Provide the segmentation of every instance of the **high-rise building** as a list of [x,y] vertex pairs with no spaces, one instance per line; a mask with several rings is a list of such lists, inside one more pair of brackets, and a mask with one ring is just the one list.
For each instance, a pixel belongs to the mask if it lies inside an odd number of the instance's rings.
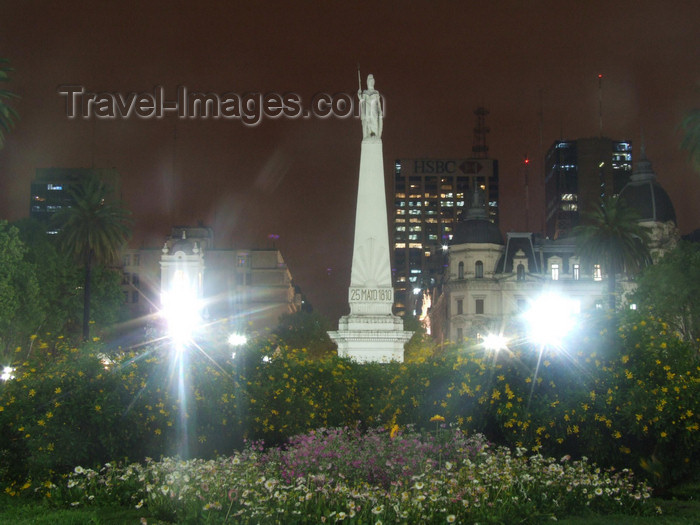
[[413,313],[416,306],[415,299],[423,291],[429,291],[440,284],[447,264],[447,245],[452,238],[455,224],[465,209],[465,203],[478,187],[486,197],[487,214],[490,220],[497,224],[499,195],[498,180],[498,163],[495,159],[479,158],[462,158],[458,159],[401,159],[396,161],[394,177],[393,280],[395,291],[395,308],[397,314]]
[[546,154],[545,163],[545,232],[547,237],[554,239],[568,235],[574,227],[580,223],[581,212],[595,205],[602,196],[618,195],[630,178],[632,171],[632,146],[630,141],[618,141],[603,137],[583,139],[555,141]]
[[85,178],[91,176],[96,176],[111,188],[115,197],[119,198],[119,189],[120,177],[116,169],[82,168],[38,168],[35,178],[31,183],[30,217],[48,223],[53,215],[61,209],[71,204],[73,200],[70,193],[71,188]]

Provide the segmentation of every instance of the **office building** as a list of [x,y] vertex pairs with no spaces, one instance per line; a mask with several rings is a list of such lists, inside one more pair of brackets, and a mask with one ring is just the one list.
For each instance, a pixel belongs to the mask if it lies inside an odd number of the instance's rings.
[[498,163],[495,159],[479,158],[452,158],[448,159],[401,159],[396,161],[394,177],[393,280],[395,291],[395,308],[397,314],[414,313],[417,298],[422,291],[431,291],[440,284],[447,264],[447,246],[454,234],[454,228],[465,208],[465,202],[475,189],[480,189],[487,197],[486,208],[490,222],[498,224]]
[[[120,190],[120,177],[116,169],[86,168],[38,168],[34,179],[31,183],[30,194],[30,217],[49,224],[51,217],[62,208],[70,206],[73,200],[70,191],[72,187],[88,176],[96,176],[111,188],[113,197],[118,199]],[[57,233],[50,229],[48,233]]]
[[556,239],[570,234],[573,228],[580,223],[582,212],[596,204],[601,197],[606,196],[618,195],[630,178],[632,171],[632,146],[630,141],[618,141],[603,137],[563,141],[555,141],[546,154],[545,163],[545,235],[551,239]]

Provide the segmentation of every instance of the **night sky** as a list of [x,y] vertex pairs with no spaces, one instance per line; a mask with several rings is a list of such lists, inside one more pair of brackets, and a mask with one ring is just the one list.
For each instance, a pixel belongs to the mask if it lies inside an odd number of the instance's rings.
[[[82,85],[89,92],[142,93],[163,85],[166,98],[174,99],[179,85],[192,91],[295,93],[307,104],[316,92],[356,94],[358,62],[364,77],[372,72],[386,103],[383,139],[388,191],[394,158],[450,158],[471,156],[476,106],[486,106],[490,157],[500,160],[502,232],[542,229],[543,154],[553,141],[599,135],[598,74],[602,74],[603,135],[632,141],[637,159],[642,131],[649,160],[674,202],[682,234],[700,227],[700,175],[692,170],[684,152],[679,150],[682,115],[700,103],[700,1],[666,1],[346,2],[131,2],[4,2],[0,37],[0,53],[16,68],[10,88],[23,98],[14,105],[22,117],[0,152],[0,217],[14,220],[28,215],[30,182],[41,167],[115,167],[122,175],[122,195],[135,220],[133,246],[161,246],[172,225],[204,223],[214,228],[217,247],[270,247],[273,233],[294,277],[316,309],[335,322],[347,309],[361,135],[359,119],[264,119],[258,126],[246,126],[239,120],[182,120],[171,114],[161,119],[68,119],[60,85]],[[530,156],[530,215],[525,218],[523,159]]]

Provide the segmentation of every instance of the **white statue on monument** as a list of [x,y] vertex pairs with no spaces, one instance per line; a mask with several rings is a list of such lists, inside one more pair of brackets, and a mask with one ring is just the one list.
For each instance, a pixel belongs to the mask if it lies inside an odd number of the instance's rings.
[[381,138],[383,122],[383,116],[381,102],[381,96],[378,91],[374,89],[374,78],[372,74],[369,74],[367,80],[367,89],[363,91],[361,87],[361,81],[358,91],[358,96],[360,103],[360,113],[362,122],[363,134],[363,139]]
[[350,313],[339,320],[337,331],[328,331],[329,335],[338,346],[338,355],[360,362],[404,362],[404,344],[412,337],[412,332],[404,330],[403,319],[391,313],[394,300],[392,283],[382,143],[381,139],[383,120],[381,95],[374,89],[374,75],[368,75],[366,91],[361,89],[360,73],[358,68],[358,79],[360,86],[358,93],[362,118],[363,138],[361,142],[357,205],[356,210],[352,266],[348,291],[348,302]]

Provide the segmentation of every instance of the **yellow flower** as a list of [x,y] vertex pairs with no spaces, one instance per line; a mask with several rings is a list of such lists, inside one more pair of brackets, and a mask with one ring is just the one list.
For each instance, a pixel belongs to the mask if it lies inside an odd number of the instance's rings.
[[55,394],[60,394],[62,390],[60,387],[57,387],[55,390]]
[[34,397],[36,393],[34,389],[31,389],[28,394],[30,398],[31,397]]
[[398,424],[394,424],[390,432],[390,438],[393,439],[397,434],[399,430],[399,428]]
[[94,407],[96,412],[100,412],[102,408],[100,405],[95,405],[95,407]]
[[445,420],[445,418],[443,416],[439,415],[434,415],[434,416],[430,418],[430,422],[444,422]]

